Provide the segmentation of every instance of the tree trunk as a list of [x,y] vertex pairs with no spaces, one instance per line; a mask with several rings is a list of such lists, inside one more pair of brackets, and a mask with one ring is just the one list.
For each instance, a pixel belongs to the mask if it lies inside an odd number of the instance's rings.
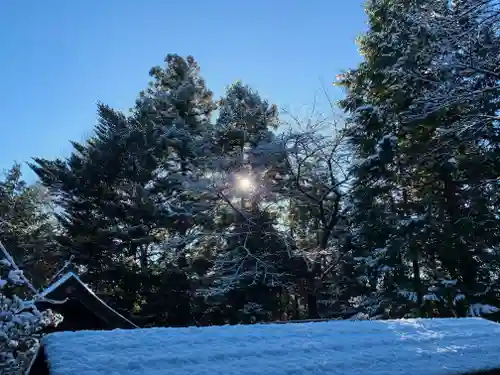
[[422,304],[423,306],[423,299],[421,287],[420,270],[420,266],[418,260],[419,259],[413,259],[412,263],[414,276],[414,288],[417,295],[418,315],[419,317],[423,317]]
[[319,316],[317,304],[317,297],[316,295],[312,293],[308,293],[307,297],[308,311],[308,318],[311,319],[315,319],[319,318]]
[[140,264],[141,272],[143,275],[147,275],[148,273],[148,266],[149,268],[148,260],[148,256],[147,245],[142,245],[139,247],[140,255],[139,260]]
[[315,319],[319,318],[317,302],[316,286],[315,283],[314,275],[312,275],[307,281],[307,298],[308,318],[311,319]]
[[293,297],[293,304],[292,319],[295,320],[299,320],[300,318],[299,298],[299,297],[296,293]]

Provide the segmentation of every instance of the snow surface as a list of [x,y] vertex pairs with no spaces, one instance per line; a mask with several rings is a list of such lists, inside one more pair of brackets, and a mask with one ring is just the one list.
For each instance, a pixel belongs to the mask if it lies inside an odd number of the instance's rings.
[[134,374],[157,375],[203,375],[207,374],[244,375],[321,375],[380,374],[391,375],[400,374],[428,375],[461,374],[471,371],[500,367],[500,325],[480,318],[458,319],[421,319],[382,321],[345,321],[212,327],[166,328],[102,331],[59,332],[47,335],[43,341],[52,375],[130,375]]

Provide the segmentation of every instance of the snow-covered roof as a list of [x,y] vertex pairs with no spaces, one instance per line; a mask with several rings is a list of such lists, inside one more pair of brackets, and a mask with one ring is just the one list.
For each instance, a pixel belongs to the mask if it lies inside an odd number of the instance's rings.
[[74,278],[80,282],[85,287],[90,290],[80,279],[75,273],[71,272],[67,272],[58,279],[53,283],[42,291],[39,294],[40,297],[47,297],[53,292],[67,282],[69,279]]
[[47,335],[43,341],[51,375],[97,375],[101,374],[190,375],[218,374],[231,375],[291,375],[381,374],[390,375],[402,374],[427,375],[462,374],[473,371],[500,368],[500,325],[480,318],[458,319],[428,319],[381,321],[340,321],[290,324],[267,324],[213,327],[157,328],[127,330],[60,332]]
[[[67,272],[45,289],[38,294],[40,302],[41,301],[60,298],[61,294],[57,292],[69,284],[76,285],[79,287],[97,303],[92,304],[96,307],[98,306],[101,313],[100,315],[113,315],[123,321],[128,326],[133,327],[137,327],[136,325],[122,315],[107,304],[100,298],[73,272]],[[62,292],[63,296],[65,292]]]

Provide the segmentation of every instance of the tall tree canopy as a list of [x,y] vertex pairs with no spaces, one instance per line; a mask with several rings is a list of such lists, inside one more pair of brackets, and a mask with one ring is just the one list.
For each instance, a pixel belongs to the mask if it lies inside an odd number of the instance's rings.
[[310,125],[290,128],[276,107],[249,86],[237,81],[228,87],[222,98],[215,103],[194,58],[168,55],[163,66],[150,69],[151,83],[139,94],[130,113],[125,114],[99,103],[98,122],[87,142],[72,142],[73,151],[67,159],[47,160],[36,157],[31,165],[58,207],[57,217],[62,229],[57,238],[62,258],[72,256],[76,267],[99,293],[107,295],[112,305],[143,324],[170,325],[235,323],[265,320],[352,316],[384,318],[410,316],[465,316],[497,311],[499,250],[498,185],[499,166],[498,147],[498,70],[499,62],[498,3],[494,0],[367,0],[366,7],[370,28],[358,41],[364,62],[340,75],[338,83],[347,93],[338,105],[348,114],[342,130],[333,124],[327,129]]

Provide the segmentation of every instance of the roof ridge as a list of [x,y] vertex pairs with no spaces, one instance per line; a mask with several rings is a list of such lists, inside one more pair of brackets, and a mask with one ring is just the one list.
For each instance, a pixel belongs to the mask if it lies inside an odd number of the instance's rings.
[[72,278],[76,280],[87,292],[91,295],[103,306],[113,313],[134,327],[139,328],[136,324],[131,321],[110,306],[95,293],[77,274],[72,271],[69,271],[65,273],[57,280],[40,293],[39,297],[44,298]]

